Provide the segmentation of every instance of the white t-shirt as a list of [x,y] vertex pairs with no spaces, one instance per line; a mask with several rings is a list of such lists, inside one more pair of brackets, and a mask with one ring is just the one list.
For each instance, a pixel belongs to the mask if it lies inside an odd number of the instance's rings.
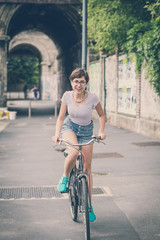
[[94,93],[88,92],[88,96],[86,100],[83,104],[79,105],[79,106],[74,103],[73,96],[73,91],[66,91],[63,95],[61,101],[66,105],[67,105],[68,114],[69,114],[71,121],[79,125],[87,125],[91,123],[92,116],[92,112],[93,108],[95,108],[99,102],[99,100],[97,96]]

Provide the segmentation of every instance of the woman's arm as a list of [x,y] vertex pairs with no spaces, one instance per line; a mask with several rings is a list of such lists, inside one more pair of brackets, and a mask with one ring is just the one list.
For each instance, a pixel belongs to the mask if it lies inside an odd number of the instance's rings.
[[106,138],[106,134],[104,133],[105,125],[105,116],[104,112],[100,103],[98,103],[96,107],[96,110],[99,116],[99,120],[100,126],[99,127],[99,131],[98,135],[100,136],[102,140]]
[[55,136],[52,137],[52,140],[56,143],[57,143],[57,139],[60,138],[60,135],[64,119],[66,112],[67,107],[62,101],[61,105],[59,115],[57,119],[56,126]]

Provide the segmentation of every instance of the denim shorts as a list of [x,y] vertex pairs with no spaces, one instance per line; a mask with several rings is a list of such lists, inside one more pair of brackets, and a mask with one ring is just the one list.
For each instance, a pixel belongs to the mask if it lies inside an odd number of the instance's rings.
[[[92,139],[91,136],[92,138],[93,132],[93,121],[91,121],[91,123],[87,125],[83,126],[84,125],[79,125],[71,121],[70,117],[68,116],[67,116],[63,124],[61,132],[63,134],[65,132],[70,131],[74,132],[77,137],[78,143],[86,143]],[[91,144],[93,144],[92,142]]]

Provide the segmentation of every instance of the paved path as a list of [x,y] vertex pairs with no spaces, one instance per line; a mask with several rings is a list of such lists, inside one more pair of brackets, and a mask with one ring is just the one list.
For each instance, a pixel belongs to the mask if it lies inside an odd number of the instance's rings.
[[[56,191],[56,185],[63,171],[64,158],[60,147],[55,150],[51,141],[51,137],[54,132],[56,120],[52,115],[35,117],[29,119],[26,117],[19,117],[13,121],[2,121],[10,124],[0,132],[0,240],[83,240],[83,234],[81,215],[78,223],[73,222],[70,217],[69,206],[67,195],[58,195]],[[106,145],[99,144],[95,144],[94,149],[93,169],[94,177],[94,184],[93,205],[97,216],[97,220],[91,224],[91,239],[98,240],[160,240],[160,188],[159,184],[160,180],[160,142],[122,129],[107,125],[106,131],[107,133]],[[95,120],[95,132],[98,132],[98,122]],[[55,191],[50,195],[51,189]]]

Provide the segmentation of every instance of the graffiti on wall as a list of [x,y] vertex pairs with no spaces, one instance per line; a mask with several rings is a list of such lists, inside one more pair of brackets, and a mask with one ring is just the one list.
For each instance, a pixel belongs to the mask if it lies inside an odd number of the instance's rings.
[[128,59],[127,56],[123,55],[124,56],[119,57],[119,67],[118,71],[119,75],[118,86],[118,111],[119,113],[128,114],[134,116],[136,116],[136,60],[135,55],[131,55]]

